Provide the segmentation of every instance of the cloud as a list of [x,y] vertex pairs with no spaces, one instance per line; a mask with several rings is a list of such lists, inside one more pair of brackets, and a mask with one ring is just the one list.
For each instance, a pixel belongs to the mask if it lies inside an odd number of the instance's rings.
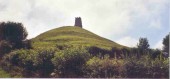
[[153,47],[153,48],[157,49],[155,48],[162,49],[163,46],[162,41],[162,40],[158,41]]
[[[168,0],[14,0],[0,0],[0,10],[1,8],[0,15],[0,21],[9,21],[22,22],[27,29],[29,33],[28,39],[36,36],[41,33],[51,29],[63,26],[70,25],[74,25],[74,18],[78,16],[82,17],[83,25],[84,28],[93,32],[103,37],[108,38],[113,40],[118,39],[122,39],[122,38],[119,37],[124,37],[123,39],[125,40],[132,40],[132,39],[125,36],[132,36],[130,35],[134,30],[139,29],[143,30],[141,28],[151,29],[152,28],[162,28],[161,14],[167,6],[168,4]],[[134,34],[140,34],[142,33],[136,32],[134,32]],[[136,39],[135,36],[134,39]]]
[[127,37],[124,37],[116,41],[118,43],[125,46],[132,47],[136,47],[138,40],[129,36],[125,36]]
[[162,27],[160,20],[158,19],[156,19],[152,21],[151,22],[149,26],[151,28],[161,29],[161,25]]
[[[0,16],[2,16],[2,21],[12,20],[13,21],[23,22],[24,24],[28,29],[30,33],[29,37],[33,37],[37,35],[39,33],[59,26],[66,25],[67,22],[69,26],[70,25],[74,25],[74,17],[79,16],[81,16],[83,21],[84,28],[93,31],[93,32],[105,37],[108,37],[112,35],[119,35],[126,32],[131,26],[131,18],[127,10],[122,7],[121,6],[119,2],[116,6],[117,0],[113,1],[112,0],[102,1],[95,0],[91,1],[82,0],[78,3],[77,0],[72,0],[68,1],[64,0],[63,1],[57,0],[31,0],[29,1],[25,0],[21,0],[15,1],[9,0],[7,6],[6,10],[0,13]],[[36,32],[35,28],[39,28],[38,27],[40,28],[40,32]],[[34,29],[30,28],[34,27]],[[92,30],[95,29],[97,30]]]
[[[58,10],[53,10],[49,7],[41,5],[39,5],[39,3],[34,0],[23,0],[11,1],[9,0],[5,6],[7,7],[0,7],[4,10],[2,11],[0,11],[0,15],[1,17],[0,21],[9,21],[22,22],[27,29],[29,34],[28,38],[31,38],[36,36],[41,33],[54,28],[64,25],[65,21],[68,21],[64,14]],[[5,0],[1,1],[4,2],[5,2]],[[60,16],[57,16],[58,15]]]

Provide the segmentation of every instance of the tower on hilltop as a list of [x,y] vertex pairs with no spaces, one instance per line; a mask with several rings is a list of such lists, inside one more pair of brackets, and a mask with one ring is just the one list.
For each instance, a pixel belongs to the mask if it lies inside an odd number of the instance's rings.
[[81,27],[82,29],[82,24],[81,17],[76,17],[75,20],[75,25],[73,26],[77,27]]

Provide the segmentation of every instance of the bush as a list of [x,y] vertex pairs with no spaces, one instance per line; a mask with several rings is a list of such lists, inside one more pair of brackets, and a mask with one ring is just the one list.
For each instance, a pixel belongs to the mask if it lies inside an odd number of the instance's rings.
[[10,52],[12,49],[12,45],[7,41],[4,40],[0,41],[0,58],[5,54]]
[[1,60],[1,64],[0,62],[1,65],[0,65],[2,68],[3,69],[8,72],[12,69],[13,65],[12,67],[11,59],[13,55],[14,54],[15,54],[13,51],[12,53],[4,55]]
[[47,51],[42,51],[37,53],[35,65],[37,66],[38,73],[40,77],[50,77],[50,73],[52,73],[54,69],[54,66],[51,60],[54,56],[54,53],[56,52],[49,50],[45,50]]
[[[137,58],[136,57],[135,58],[132,57],[132,58],[130,58],[126,60],[125,68],[126,67],[126,75],[128,78],[134,78],[135,77],[135,78],[140,78],[144,76],[141,74],[146,73],[145,71],[146,71],[143,63],[139,61],[137,61]],[[145,76],[144,77],[145,77]]]
[[128,59],[126,59],[126,65],[125,63],[126,71],[126,76],[129,78],[168,78],[169,70],[168,72],[169,66],[169,60],[165,58],[159,58],[153,59],[150,57],[146,55],[144,56],[143,56],[139,59],[135,58],[137,57],[132,57]]
[[151,58],[153,59],[157,58],[162,54],[161,50],[157,49],[150,49]]
[[150,61],[148,64],[149,65],[150,63],[150,68],[148,70],[150,73],[149,72],[150,76],[150,77],[155,78],[168,78],[169,76],[169,58],[164,58],[162,54],[160,54],[159,57],[155,58],[157,59],[151,60]]
[[8,54],[4,56],[1,62],[1,64],[2,68],[6,70],[7,71],[12,72],[16,70],[18,70],[17,72],[22,74],[23,76],[28,77],[32,75],[34,73],[31,71],[35,71],[35,66],[34,64],[35,60],[35,56],[36,52],[33,50],[26,50],[20,49],[22,50],[17,50]]
[[20,67],[23,68],[23,76],[28,77],[32,76],[34,73],[32,72],[36,71],[36,65],[33,63],[35,63],[37,51],[31,50],[25,50],[21,49],[21,50],[14,51],[16,52],[16,55],[15,53],[11,59],[12,63],[11,61],[12,64]]
[[36,50],[37,51],[33,50],[27,50],[19,49],[21,50],[17,50],[9,54],[4,56],[2,62],[1,61],[1,66],[7,71],[11,72],[15,70],[15,69],[19,67],[20,69],[20,74],[21,72],[24,77],[49,77],[50,75],[50,73],[52,73],[54,69],[53,62],[52,64],[51,60],[54,56],[54,51],[52,50],[40,50],[42,51]]
[[20,77],[23,75],[21,75],[23,70],[21,70],[23,69],[13,64],[13,61],[16,61],[12,59],[14,58],[14,57],[16,53],[17,52],[11,52],[11,53],[4,55],[2,59],[0,65],[1,63],[0,67],[1,65],[2,69],[9,73],[10,73],[11,77],[16,77],[16,76]]
[[85,77],[100,78],[105,78],[120,77],[124,77],[124,72],[125,70],[123,64],[123,62],[120,58],[119,60],[115,59],[109,59],[109,56],[105,55],[103,59],[97,58],[99,57],[94,57],[88,61],[87,60],[86,67],[86,73],[87,73]]
[[106,54],[110,54],[111,52],[111,51],[97,47],[93,46],[92,46],[88,48],[88,52],[94,56],[99,55],[104,56]]
[[90,56],[88,52],[83,48],[70,48],[72,49],[67,49],[60,52],[57,52],[52,60],[53,63],[55,67],[55,71],[54,71],[57,75],[55,76],[62,77],[82,77],[83,73],[83,66],[84,66],[86,61],[88,60]]
[[88,47],[88,52],[92,55],[94,56],[101,55],[99,56],[104,57],[104,55],[109,55],[110,58],[117,58],[122,59],[124,57],[124,53],[122,53],[128,50],[124,49],[121,49],[121,50],[115,47],[111,48],[110,50],[108,49],[103,49],[98,47],[92,46],[90,47]]
[[32,44],[31,40],[25,40],[23,41],[22,42],[22,48],[27,49],[32,49],[33,47],[32,48]]

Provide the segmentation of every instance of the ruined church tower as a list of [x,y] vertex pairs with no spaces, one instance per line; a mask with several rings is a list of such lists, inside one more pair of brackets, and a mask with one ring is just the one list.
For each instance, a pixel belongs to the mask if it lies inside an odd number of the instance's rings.
[[82,24],[81,17],[76,17],[75,20],[75,25],[73,26],[77,27],[81,27],[82,29]]

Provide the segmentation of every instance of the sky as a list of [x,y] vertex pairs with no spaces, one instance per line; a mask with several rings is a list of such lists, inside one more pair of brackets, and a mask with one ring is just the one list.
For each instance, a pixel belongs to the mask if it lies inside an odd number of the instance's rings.
[[162,41],[165,36],[170,32],[169,30],[170,16],[169,1],[167,0],[0,0],[0,22],[12,21],[17,22],[21,22],[26,28],[28,32],[28,38],[33,38],[42,33],[51,29],[52,29],[64,26],[73,26],[74,24],[75,17],[81,17],[82,19],[83,28],[88,30],[98,35],[119,43],[119,44],[131,47],[135,47],[137,44],[140,37],[147,38],[149,42],[150,46],[150,48],[157,48],[161,49],[162,47]]

